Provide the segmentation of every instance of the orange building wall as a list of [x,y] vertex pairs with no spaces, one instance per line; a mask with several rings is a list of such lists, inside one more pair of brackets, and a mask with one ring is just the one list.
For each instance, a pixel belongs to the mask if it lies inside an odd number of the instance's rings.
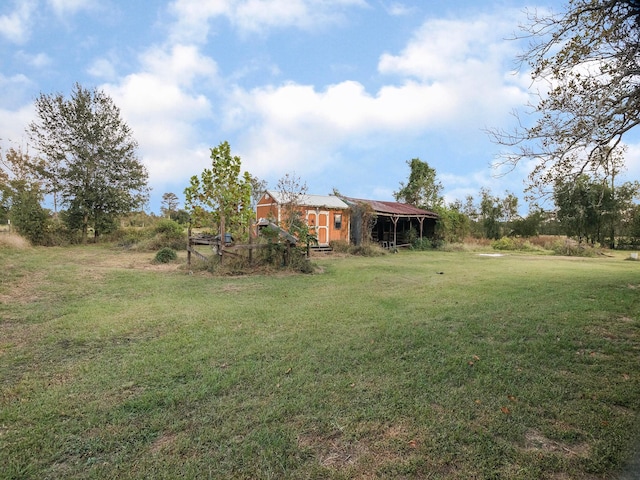
[[[320,245],[328,245],[329,242],[339,240],[349,242],[349,210],[332,210],[320,207],[310,207],[300,206],[300,212],[307,221],[307,225],[316,229],[318,240]],[[266,193],[258,203],[256,209],[256,219],[265,218],[275,219],[276,222],[280,222],[278,204]],[[342,220],[340,228],[336,229],[335,220],[337,215],[342,215]]]

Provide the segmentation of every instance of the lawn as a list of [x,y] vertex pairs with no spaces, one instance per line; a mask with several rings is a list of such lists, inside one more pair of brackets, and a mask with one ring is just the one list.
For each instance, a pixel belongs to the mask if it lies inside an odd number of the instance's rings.
[[221,277],[187,271],[182,264],[152,265],[153,254],[134,253],[103,246],[67,248],[0,249],[0,478],[130,478],[299,479],[406,478],[459,479],[611,479],[624,469],[640,437],[640,262],[625,261],[625,254],[586,259],[535,255],[482,256],[472,252],[405,252],[373,258],[317,258],[318,274]]

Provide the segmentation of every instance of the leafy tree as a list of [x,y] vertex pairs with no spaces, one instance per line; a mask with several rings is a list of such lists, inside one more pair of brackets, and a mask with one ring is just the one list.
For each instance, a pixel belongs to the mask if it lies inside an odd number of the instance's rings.
[[179,200],[176,194],[171,192],[167,192],[162,195],[161,210],[166,217],[171,218],[173,213],[177,211],[178,203],[179,205]]
[[183,209],[180,209],[176,211],[171,215],[171,220],[173,220],[180,224],[186,224],[188,223],[190,219],[190,215],[187,211]]
[[49,191],[61,199],[61,204],[69,208],[73,218],[78,218],[83,240],[86,241],[88,229],[93,226],[96,237],[103,226],[114,222],[115,217],[136,210],[145,204],[148,198],[147,171],[136,155],[137,144],[130,129],[122,119],[119,110],[108,95],[101,91],[86,89],[76,83],[68,100],[60,94],[40,94],[35,103],[37,119],[28,126],[29,136],[45,160],[39,172],[42,180],[46,182]]
[[628,221],[626,227],[626,231],[628,238],[628,242],[633,245],[637,245],[640,244],[640,205],[634,205],[627,214],[629,214]]
[[490,191],[486,189],[481,189],[480,211],[485,237],[492,239],[499,239],[501,236],[500,220],[503,213],[503,205],[499,198],[492,196]]
[[46,239],[46,231],[49,218],[47,213],[41,204],[43,197],[40,184],[37,179],[35,172],[39,162],[20,149],[10,148],[4,156],[0,154],[0,207],[3,222],[10,220],[15,229],[34,244],[44,244]]
[[511,229],[510,234],[512,236],[523,237],[527,238],[530,237],[534,237],[538,235],[545,214],[541,210],[537,210],[530,213],[524,218],[515,218],[510,224]]
[[461,242],[470,234],[470,219],[462,210],[462,205],[459,201],[452,204],[435,208],[434,211],[439,215],[436,225],[436,237],[447,243]]
[[510,147],[502,160],[512,166],[523,159],[533,159],[537,163],[530,176],[529,190],[536,189],[542,191],[544,186],[575,177],[583,173],[608,177],[624,137],[640,123],[640,97],[638,40],[640,33],[640,4],[635,0],[569,0],[565,11],[559,14],[536,11],[530,14],[523,34],[530,42],[530,47],[522,56],[521,61],[531,67],[534,81],[548,86],[541,91],[532,113],[536,119],[532,126],[520,118],[520,127],[513,132],[497,131],[490,132],[496,142]]
[[396,200],[416,206],[420,208],[434,209],[443,205],[444,201],[441,193],[443,188],[440,182],[436,180],[436,171],[427,164],[429,163],[421,161],[418,157],[406,162],[410,169],[410,175],[407,183],[400,182],[400,190],[393,193]]
[[557,209],[557,217],[567,234],[592,243],[599,243],[604,244],[608,237],[610,247],[615,246],[615,233],[620,227],[620,222],[623,213],[633,209],[633,200],[638,192],[638,184],[627,182],[615,189],[605,180],[591,177],[583,173],[574,181],[556,182],[554,193],[554,199]]
[[219,229],[219,233],[222,239],[227,231],[238,236],[247,236],[250,223],[253,218],[253,211],[251,207],[251,176],[247,171],[241,175],[241,160],[239,156],[232,156],[229,143],[225,141],[217,147],[211,149],[212,168],[203,171],[200,177],[196,176],[191,176],[190,185],[185,190],[185,203],[196,221],[207,216],[207,209],[213,210],[213,218]]
[[43,199],[41,191],[37,185],[29,184],[23,181],[16,181],[14,184],[15,189],[12,199],[12,204],[9,216],[12,224],[21,235],[29,239],[32,243],[41,245],[45,244],[46,238],[46,228],[49,218],[47,213],[41,205]]

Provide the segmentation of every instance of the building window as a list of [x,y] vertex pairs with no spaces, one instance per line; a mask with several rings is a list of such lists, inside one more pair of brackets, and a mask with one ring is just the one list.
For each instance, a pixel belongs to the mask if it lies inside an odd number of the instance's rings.
[[341,229],[342,223],[342,214],[334,214],[334,227],[336,230]]

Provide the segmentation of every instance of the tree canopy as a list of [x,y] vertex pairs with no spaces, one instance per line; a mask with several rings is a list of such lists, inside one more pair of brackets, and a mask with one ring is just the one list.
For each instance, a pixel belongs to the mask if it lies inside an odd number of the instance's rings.
[[115,216],[125,214],[143,206],[148,198],[147,171],[136,155],[137,143],[134,139],[131,130],[121,117],[120,111],[111,98],[103,91],[86,89],[75,83],[69,100],[61,94],[40,94],[35,103],[37,119],[30,124],[27,131],[31,140],[45,161],[39,170],[40,176],[56,199],[68,209],[66,217],[70,226],[77,226],[82,229],[84,240],[90,225],[94,227],[96,236],[101,227],[112,224]]
[[232,156],[230,144],[226,141],[211,150],[212,167],[203,171],[199,178],[195,175],[191,177],[190,184],[185,190],[185,202],[192,215],[197,219],[206,215],[208,209],[213,210],[213,217],[220,231],[221,238],[226,232],[246,235],[253,215],[251,193],[252,179],[249,173],[245,171],[241,176],[241,160],[239,156]]
[[519,126],[514,131],[494,130],[489,133],[496,142],[508,147],[501,159],[502,163],[513,166],[523,159],[534,160],[536,165],[529,178],[529,191],[543,189],[559,179],[574,178],[583,173],[606,176],[611,175],[612,161],[620,152],[625,136],[640,123],[640,2],[633,0],[569,0],[565,10],[560,13],[531,11],[522,35],[530,41],[529,47],[521,57],[521,61],[530,68],[534,83],[540,87],[537,104],[532,105],[534,122],[531,127],[525,118],[519,117]]
[[436,180],[436,171],[425,162],[417,158],[406,162],[410,168],[410,172],[407,184],[401,182],[399,191],[394,193],[395,199],[421,208],[433,209],[443,205],[443,198],[441,193],[443,188],[441,183]]

